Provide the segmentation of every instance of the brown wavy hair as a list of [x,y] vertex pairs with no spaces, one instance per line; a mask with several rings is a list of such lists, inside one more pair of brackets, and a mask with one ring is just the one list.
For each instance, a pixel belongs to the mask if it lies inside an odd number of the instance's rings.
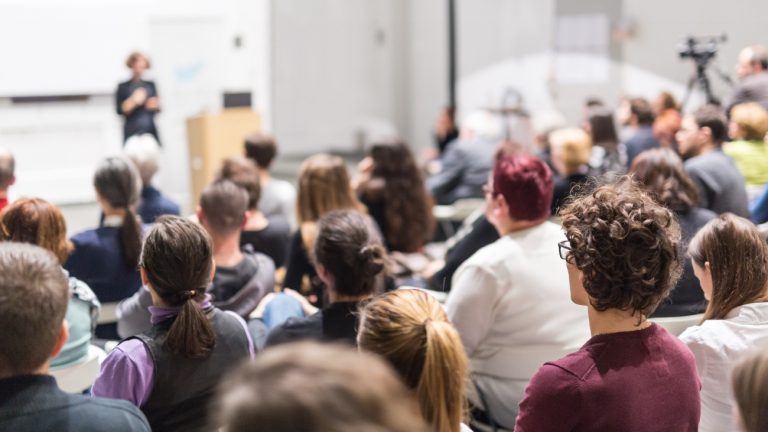
[[0,219],[0,224],[2,228],[2,239],[8,241],[33,244],[48,250],[53,253],[61,265],[65,262],[73,250],[73,245],[66,235],[66,222],[60,210],[52,204],[40,198],[22,198],[14,202],[4,210]]
[[561,211],[562,222],[572,249],[568,258],[583,274],[583,284],[592,305],[598,312],[610,309],[628,310],[648,317],[668,295],[680,277],[681,267],[679,248],[680,228],[672,212],[659,204],[626,176],[615,183],[599,186],[590,193],[576,198]]
[[362,309],[358,343],[362,349],[379,354],[390,362],[409,388],[415,391],[423,416],[437,432],[458,432],[462,418],[467,408],[465,396],[466,387],[469,377],[469,363],[458,333],[449,320],[443,308],[435,298],[423,291],[411,289],[401,289],[384,294],[372,300]]
[[435,226],[435,222],[432,212],[433,201],[424,184],[424,180],[411,152],[405,143],[397,141],[375,143],[368,154],[373,161],[373,170],[370,179],[362,185],[361,192],[371,202],[381,203],[384,208],[384,214],[386,229],[386,240],[390,250],[409,253],[417,251],[432,238]]
[[699,230],[689,244],[688,253],[694,263],[703,268],[709,263],[712,279],[712,294],[703,319],[724,319],[730,311],[736,307],[749,303],[768,300],[766,293],[768,282],[768,246],[755,226],[749,220],[727,213],[712,220]]
[[675,152],[667,148],[645,150],[637,156],[632,163],[630,173],[634,175],[635,180],[648,192],[662,204],[676,212],[685,212],[699,205],[699,195],[697,187],[685,170],[682,160]]

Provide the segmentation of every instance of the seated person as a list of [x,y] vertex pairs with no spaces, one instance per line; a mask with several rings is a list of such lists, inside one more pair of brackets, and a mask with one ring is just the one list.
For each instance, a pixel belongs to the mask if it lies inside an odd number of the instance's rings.
[[586,183],[590,176],[590,170],[589,163],[592,150],[592,142],[590,137],[583,129],[573,128],[565,128],[554,131],[550,136],[551,160],[557,174],[554,180],[552,206],[552,215],[556,215],[559,209],[570,196],[575,187]]
[[566,269],[559,262],[556,246],[564,237],[559,225],[547,221],[550,215],[553,185],[551,172],[544,162],[531,155],[505,156],[498,161],[486,187],[486,215],[499,233],[500,239],[478,251],[456,271],[446,305],[449,318],[456,327],[472,364],[473,380],[480,396],[471,396],[470,400],[475,407],[484,410],[490,422],[509,428],[514,424],[517,404],[530,377],[535,371],[509,367],[514,364],[542,364],[549,356],[559,354],[584,342],[590,336],[587,320],[582,311],[568,300]]
[[[722,151],[723,142],[727,140],[727,121],[721,107],[706,104],[692,114],[687,114],[683,119],[681,128],[676,135],[680,154],[685,161],[685,169],[696,184],[699,190],[699,206],[719,214],[730,212],[742,217],[749,217],[750,213],[744,178],[732,159]],[[768,202],[766,202],[766,219],[768,221]]]
[[627,166],[629,167],[636,156],[646,150],[654,148],[658,148],[660,144],[654,135],[652,126],[655,119],[649,102],[643,98],[631,98],[623,102],[620,109],[626,112],[622,117],[631,134],[624,143],[627,154]]
[[15,182],[15,160],[12,153],[4,148],[0,147],[0,212],[9,204],[8,190]]
[[[55,255],[61,264],[66,260],[73,248],[72,244],[66,237],[66,223],[60,210],[55,206],[39,198],[21,198],[10,205],[0,216],[0,224],[2,228],[2,240],[16,242],[33,244],[46,249]],[[88,357],[90,342],[95,330],[100,305],[93,291],[83,282],[73,277],[68,277],[70,297],[65,319],[68,326],[69,336],[59,354],[49,362],[51,367],[59,367],[81,363]],[[67,276],[67,272],[62,269]]]
[[[317,154],[308,158],[303,162],[299,173],[297,203],[297,214],[299,227],[291,238],[286,259],[286,268],[283,286],[306,294],[312,299],[312,303],[321,306],[325,303],[323,282],[318,276],[311,260],[309,251],[313,250],[317,227],[317,221],[324,215],[334,210],[351,209],[365,213],[365,208],[359,201],[353,191],[345,161],[341,157],[324,154]],[[309,293],[304,293],[305,277],[308,281]]]
[[764,348],[741,361],[736,366],[733,371],[733,392],[739,415],[739,423],[743,432],[759,432],[768,430],[768,351]]
[[355,180],[358,196],[380,228],[385,244],[390,252],[414,253],[420,252],[425,244],[433,237],[435,222],[432,212],[433,201],[425,188],[422,176],[407,145],[398,141],[384,141],[374,144],[371,148],[368,155],[358,166],[360,172]]
[[197,215],[201,224],[211,236],[216,267],[212,284],[208,291],[213,296],[213,305],[223,310],[231,310],[246,319],[265,295],[273,291],[275,287],[275,266],[271,259],[262,253],[255,252],[248,246],[240,247],[240,232],[246,221],[246,210],[248,202],[248,195],[244,190],[228,180],[220,180],[210,185],[203,191]]
[[[139,174],[132,162],[123,158],[111,157],[104,160],[97,169],[94,178],[96,197],[104,216],[100,226],[74,235],[71,240],[74,245],[74,250],[63,266],[71,275],[90,286],[102,304],[118,302],[133,295],[142,286],[138,268],[138,264],[142,239],[142,227],[133,209],[138,200],[140,185]],[[97,327],[95,336],[105,339],[118,339],[116,324],[104,324]]]
[[446,243],[448,248],[443,259],[435,261],[428,266],[423,275],[427,281],[429,290],[448,292],[452,289],[452,279],[455,272],[464,262],[480,249],[494,242],[499,239],[499,234],[484,214],[480,212],[479,216],[471,215],[463,222],[462,226],[453,237],[449,238]]
[[371,431],[404,432],[425,432],[429,430],[421,419],[413,397],[386,363],[377,356],[335,346],[304,342],[271,349],[258,356],[255,361],[246,363],[228,377],[219,389],[218,402],[212,409],[227,432],[267,431],[272,432],[364,432]]
[[123,153],[135,164],[141,177],[142,187],[138,209],[138,213],[144,223],[153,223],[157,217],[164,215],[180,215],[179,205],[162,195],[160,191],[152,185],[152,180],[158,170],[160,156],[160,148],[154,137],[148,133],[143,135],[135,135],[127,139]]
[[299,318],[290,318],[279,326],[272,328],[266,342],[267,346],[305,339],[314,339],[328,341],[337,341],[355,344],[357,333],[357,310],[360,302],[374,294],[378,284],[377,277],[383,274],[386,264],[386,254],[377,231],[368,217],[354,210],[332,211],[319,219],[317,237],[314,244],[314,262],[318,276],[324,282],[328,298],[328,305],[311,316]]
[[[247,320],[264,296],[273,291],[275,284],[275,267],[270,258],[263,254],[255,252],[249,246],[241,247],[239,240],[240,231],[245,221],[248,196],[244,190],[228,180],[217,180],[203,191],[197,213],[198,222],[206,229],[213,243],[214,257],[216,265],[212,283],[208,290],[214,306],[222,310],[231,310]],[[143,332],[151,328],[149,307],[153,303],[148,289],[141,289],[138,293],[121,303],[118,308],[118,332],[121,337],[129,337]]]
[[466,386],[469,379],[469,363],[457,332],[450,322],[441,304],[432,296],[420,290],[410,289],[400,289],[382,295],[367,303],[361,312],[361,326],[357,342],[360,348],[380,355],[389,361],[406,384],[416,395],[424,418],[436,432],[465,432],[470,430],[462,423],[466,401]]
[[688,248],[688,253],[705,298],[709,301],[702,322],[685,330],[679,337],[693,353],[701,380],[701,403],[702,411],[699,431],[706,432],[738,430],[734,396],[731,389],[731,370],[740,359],[754,350],[768,348],[768,260],[768,247],[763,236],[750,221],[730,214],[724,214],[708,223],[693,237]]
[[291,230],[286,218],[279,214],[267,218],[256,205],[260,200],[261,187],[258,170],[251,160],[240,157],[232,157],[224,160],[217,178],[230,180],[248,192],[248,205],[247,218],[241,233],[240,242],[242,246],[249,245],[256,251],[264,254],[273,260],[276,267],[283,267],[287,251]]
[[0,431],[34,431],[91,432],[107,430],[114,432],[149,432],[150,428],[145,417],[137,408],[126,402],[101,399],[66,393],[59,389],[54,378],[48,374],[51,359],[57,356],[68,338],[68,326],[64,318],[71,298],[68,280],[55,256],[47,250],[31,245],[3,241],[0,245],[0,292],[0,350]]
[[273,161],[277,154],[277,145],[273,137],[260,133],[254,133],[245,138],[245,156],[253,161],[258,168],[259,182],[261,189],[261,194],[256,205],[249,208],[258,208],[267,219],[276,218],[288,221],[291,230],[296,229],[296,188],[289,182],[272,177],[270,170]]
[[206,408],[222,375],[236,364],[253,356],[254,352],[253,343],[243,320],[236,313],[215,309],[205,291],[212,278],[214,270],[212,242],[204,229],[194,222],[174,216],[162,216],[148,234],[142,249],[140,268],[142,281],[151,294],[153,302],[151,321],[153,325],[152,330],[124,340],[112,350],[104,361],[92,389],[94,396],[126,400],[141,408],[154,431],[215,430],[219,426],[210,424]]
[[[681,159],[670,149],[653,149],[642,153],[635,159],[630,170],[641,187],[655,199],[674,213],[681,227],[680,255],[684,257],[684,252],[693,236],[708,222],[718,216],[711,211],[698,207],[698,192],[692,180],[685,171]],[[663,317],[693,315],[705,312],[706,302],[690,262],[686,260],[683,266],[683,272],[670,296],[661,303],[654,312],[653,317]]]
[[729,126],[729,135],[733,140],[723,146],[723,151],[732,158],[746,181],[748,197],[751,202],[761,195],[768,180],[768,147],[765,142],[765,137],[768,132],[768,111],[757,103],[753,102],[733,106]]
[[567,239],[559,243],[560,255],[565,261],[560,267],[567,267],[572,302],[586,307],[592,337],[579,350],[560,359],[545,363],[532,378],[523,398],[514,430],[518,432],[543,431],[637,432],[666,431],[697,431],[700,411],[699,402],[700,383],[692,354],[679,340],[662,327],[647,319],[671,290],[680,274],[679,251],[680,229],[673,214],[625,178],[617,183],[601,187],[574,200],[560,212]]
[[492,167],[495,153],[502,136],[502,126],[500,120],[488,111],[478,111],[469,115],[462,123],[460,138],[450,143],[441,157],[441,170],[426,180],[426,186],[437,203],[443,205],[449,205],[460,199],[469,198],[482,198],[483,194],[482,188]]

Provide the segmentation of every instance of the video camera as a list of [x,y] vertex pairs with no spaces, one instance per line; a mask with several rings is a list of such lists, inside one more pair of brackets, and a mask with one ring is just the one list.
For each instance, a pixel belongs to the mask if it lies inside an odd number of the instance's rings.
[[690,58],[696,62],[705,64],[710,60],[716,56],[719,46],[719,44],[727,41],[727,36],[724,34],[719,36],[715,36],[697,37],[689,36],[685,38],[684,42],[680,44],[678,51],[679,57],[682,59]]

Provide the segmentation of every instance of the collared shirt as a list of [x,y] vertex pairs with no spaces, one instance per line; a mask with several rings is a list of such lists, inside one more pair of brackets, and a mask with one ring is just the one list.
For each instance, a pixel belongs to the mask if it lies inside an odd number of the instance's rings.
[[[97,397],[102,397],[126,400],[141,408],[148,400],[154,385],[154,364],[151,356],[144,343],[137,339],[130,339],[123,342],[113,349],[103,363],[92,388],[92,394]],[[151,320],[153,325],[164,321],[178,314],[182,307],[150,306]],[[254,355],[254,347],[253,342],[244,320],[236,314],[231,312],[223,312],[230,314],[239,320],[247,337],[249,351],[252,358]],[[206,295],[199,305],[204,310],[210,309],[212,305],[210,296]]]
[[698,326],[690,327],[679,337],[695,355],[698,372],[702,382],[701,400],[702,406],[699,430],[703,432],[716,432],[738,430],[736,419],[733,414],[734,401],[731,386],[731,375],[732,369],[739,359],[755,349],[768,347],[768,302],[747,304],[734,308],[723,320],[708,320]]
[[123,217],[118,215],[111,215],[109,216],[105,216],[101,224],[101,226],[108,227],[121,227],[123,223]]

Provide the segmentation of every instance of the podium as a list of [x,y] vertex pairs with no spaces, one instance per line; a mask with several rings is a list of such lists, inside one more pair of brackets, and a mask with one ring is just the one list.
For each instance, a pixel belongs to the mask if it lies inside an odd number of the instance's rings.
[[244,141],[247,134],[260,130],[261,122],[259,114],[249,108],[231,108],[215,114],[203,114],[188,118],[186,123],[187,131],[191,187],[191,201],[194,209],[197,205],[202,191],[214,178],[216,172],[225,158],[232,156],[243,155]]

